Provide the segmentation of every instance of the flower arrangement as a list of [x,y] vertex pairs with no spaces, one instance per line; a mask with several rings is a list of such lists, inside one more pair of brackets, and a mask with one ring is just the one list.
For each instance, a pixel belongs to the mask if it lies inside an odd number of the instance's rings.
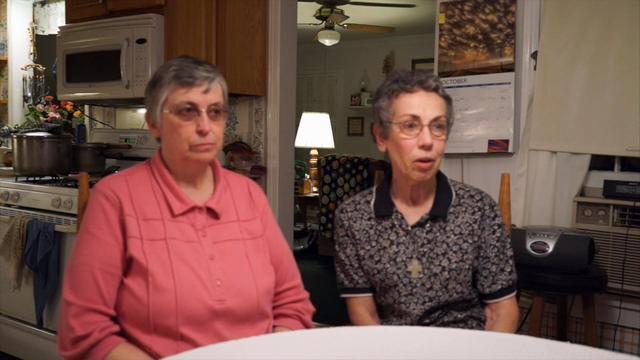
[[41,102],[34,104],[28,104],[24,122],[17,126],[22,129],[27,128],[47,127],[47,124],[60,125],[64,128],[72,127],[75,124],[83,123],[85,116],[71,101],[59,101],[49,95],[44,97]]

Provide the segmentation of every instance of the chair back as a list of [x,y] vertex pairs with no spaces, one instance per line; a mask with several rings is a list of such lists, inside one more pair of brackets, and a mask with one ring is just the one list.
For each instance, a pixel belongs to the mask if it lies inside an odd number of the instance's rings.
[[322,255],[333,255],[333,245],[334,213],[338,206],[348,198],[378,183],[383,178],[384,170],[388,165],[385,161],[350,155],[338,155],[332,154],[320,158],[319,175],[320,184],[319,188],[320,204],[320,213],[319,224],[320,238],[318,244],[318,252]]

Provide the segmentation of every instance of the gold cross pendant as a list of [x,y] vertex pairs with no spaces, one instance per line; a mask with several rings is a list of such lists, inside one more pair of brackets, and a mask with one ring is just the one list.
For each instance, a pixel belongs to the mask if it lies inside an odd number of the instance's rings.
[[415,279],[421,277],[423,269],[419,261],[415,258],[413,258],[409,263],[407,267],[407,271],[411,273],[410,274],[411,278]]

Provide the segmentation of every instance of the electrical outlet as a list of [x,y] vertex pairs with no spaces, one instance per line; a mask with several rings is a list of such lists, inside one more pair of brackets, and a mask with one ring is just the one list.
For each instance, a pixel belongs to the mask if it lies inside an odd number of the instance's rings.
[[113,127],[116,127],[116,113],[115,108],[110,107],[106,107],[104,108],[103,117],[103,122]]

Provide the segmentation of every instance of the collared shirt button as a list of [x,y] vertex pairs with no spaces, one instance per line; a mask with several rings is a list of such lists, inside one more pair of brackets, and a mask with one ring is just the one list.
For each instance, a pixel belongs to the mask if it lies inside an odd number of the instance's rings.
[[220,279],[217,279],[215,283],[217,287],[221,286],[222,282]]

